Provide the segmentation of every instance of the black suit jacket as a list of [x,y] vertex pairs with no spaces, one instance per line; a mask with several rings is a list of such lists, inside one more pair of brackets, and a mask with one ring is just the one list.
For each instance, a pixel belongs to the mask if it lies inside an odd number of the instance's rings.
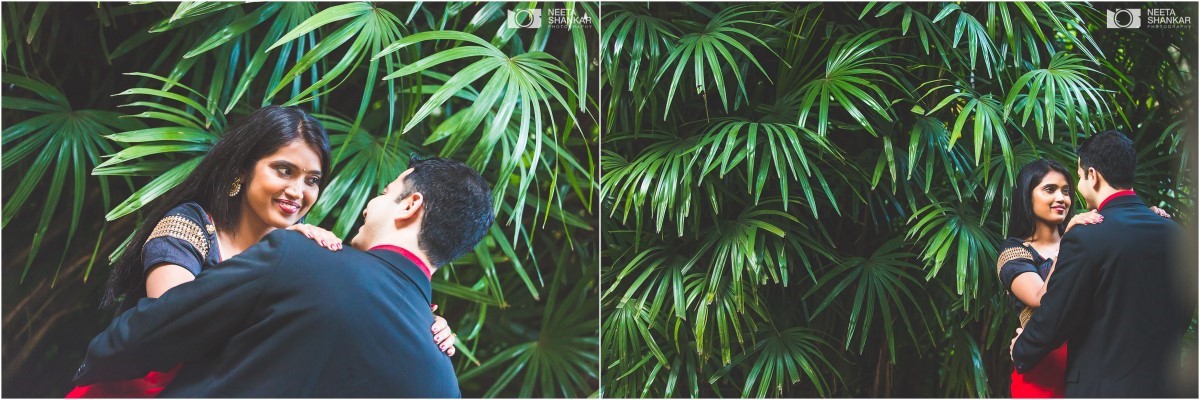
[[1105,217],[1101,224],[1076,226],[1062,238],[1058,261],[1041,304],[1014,345],[1013,356],[1017,370],[1024,373],[1033,367],[1048,353],[1066,341],[1068,345],[1066,397],[1169,397],[1168,370],[1179,368],[1181,339],[1190,321],[1196,299],[1184,299],[1186,280],[1182,279],[1179,250],[1183,236],[1178,224],[1154,214],[1137,196],[1122,196],[1110,200],[1099,213]]
[[449,358],[441,353],[431,338],[430,283],[418,267],[401,255],[388,251],[363,252],[348,248],[333,253],[297,232],[277,230],[243,253],[200,274],[195,281],[175,287],[158,299],[142,299],[137,306],[121,315],[91,343],[84,363],[74,379],[80,385],[141,377],[150,370],[168,370],[182,361],[184,367],[161,395],[165,397],[460,397],[459,387]]

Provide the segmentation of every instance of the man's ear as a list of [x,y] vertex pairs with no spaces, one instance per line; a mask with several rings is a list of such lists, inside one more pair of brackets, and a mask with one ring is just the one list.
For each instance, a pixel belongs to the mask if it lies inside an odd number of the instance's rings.
[[1094,192],[1098,192],[1106,181],[1103,176],[1100,172],[1093,168],[1089,167],[1086,172],[1092,177],[1092,188]]
[[402,200],[397,206],[396,222],[399,225],[413,220],[420,215],[423,209],[423,194],[419,192],[415,192]]

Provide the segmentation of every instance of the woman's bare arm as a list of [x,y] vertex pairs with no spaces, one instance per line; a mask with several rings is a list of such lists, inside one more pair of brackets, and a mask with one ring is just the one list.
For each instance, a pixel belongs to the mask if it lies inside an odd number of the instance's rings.
[[161,263],[152,267],[147,274],[146,281],[146,292],[148,298],[157,298],[170,289],[184,283],[189,282],[195,279],[195,275],[184,267],[169,263]]
[[1040,301],[1045,292],[1045,283],[1035,272],[1027,272],[1019,275],[1012,281],[1010,290],[1022,303],[1029,307],[1035,308],[1040,306]]

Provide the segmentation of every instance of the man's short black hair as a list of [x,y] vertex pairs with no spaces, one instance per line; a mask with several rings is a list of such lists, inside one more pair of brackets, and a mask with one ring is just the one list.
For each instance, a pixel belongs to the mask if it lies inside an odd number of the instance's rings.
[[494,218],[489,184],[473,169],[461,162],[444,158],[421,159],[414,155],[410,159],[409,167],[413,170],[403,181],[405,189],[396,199],[397,203],[417,191],[423,194],[424,215],[418,236],[418,245],[436,268],[444,265],[473,249],[482,239],[492,225]]
[[1078,149],[1079,165],[1087,175],[1087,168],[1093,168],[1101,174],[1112,188],[1122,190],[1131,189],[1133,185],[1137,161],[1133,143],[1128,137],[1117,131],[1111,130],[1096,134],[1082,141]]

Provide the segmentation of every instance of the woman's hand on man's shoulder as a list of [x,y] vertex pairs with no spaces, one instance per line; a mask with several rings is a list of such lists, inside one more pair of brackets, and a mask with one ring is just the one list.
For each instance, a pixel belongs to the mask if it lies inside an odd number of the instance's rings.
[[1084,213],[1077,214],[1069,221],[1064,233],[1077,225],[1089,225],[1102,223],[1104,218],[1097,210],[1092,210]]
[[341,250],[343,246],[342,240],[332,233],[332,232],[316,226],[308,224],[299,223],[286,228],[303,234],[307,237],[314,240],[321,246],[333,251]]

